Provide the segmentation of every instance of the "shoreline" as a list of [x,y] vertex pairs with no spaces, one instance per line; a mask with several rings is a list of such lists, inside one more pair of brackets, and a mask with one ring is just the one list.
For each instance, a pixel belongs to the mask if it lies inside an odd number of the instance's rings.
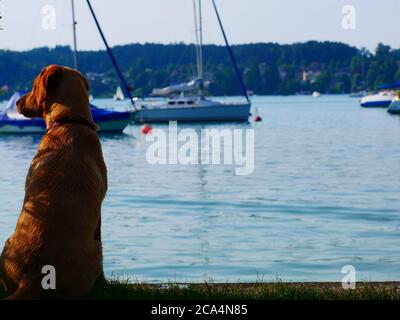
[[107,285],[94,287],[92,291],[85,299],[99,299],[158,300],[273,300],[400,300],[400,281],[376,282],[358,282],[355,289],[342,289],[342,282],[301,282],[241,283],[171,283],[151,284],[141,283],[133,284],[111,280]]
[[[99,284],[94,286],[90,293],[82,298],[84,300],[223,300],[257,300],[261,301],[266,300],[400,300],[400,281],[374,282],[358,282],[355,289],[342,289],[342,282],[296,282],[244,283],[163,283],[159,284],[139,283],[129,283],[129,280],[112,280],[107,280],[107,284]],[[7,296],[5,292],[0,288],[0,300]]]

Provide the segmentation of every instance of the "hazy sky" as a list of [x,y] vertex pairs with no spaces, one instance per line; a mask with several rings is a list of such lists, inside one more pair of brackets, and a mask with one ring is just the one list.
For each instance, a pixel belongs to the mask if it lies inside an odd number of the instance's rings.
[[[271,42],[286,43],[301,42],[309,40],[329,40],[346,42],[359,47],[375,48],[378,42],[383,42],[397,48],[400,48],[400,0],[216,0],[231,43]],[[107,38],[111,45],[139,42],[156,42],[161,43],[182,42],[194,42],[193,0],[91,0]],[[42,46],[53,46],[57,44],[69,45],[72,41],[70,0],[0,0],[1,27],[0,34],[0,49],[22,50]],[[95,49],[104,48],[87,7],[86,0],[75,0],[78,25],[78,44],[80,49]],[[204,28],[204,38],[206,43],[222,44],[222,39],[211,4],[211,0],[203,0]],[[355,7],[356,19],[355,29],[343,29],[342,24],[343,15],[342,9],[346,4]],[[52,5],[55,9],[55,29],[43,29],[42,25],[43,21],[50,23],[41,12],[45,5]]]

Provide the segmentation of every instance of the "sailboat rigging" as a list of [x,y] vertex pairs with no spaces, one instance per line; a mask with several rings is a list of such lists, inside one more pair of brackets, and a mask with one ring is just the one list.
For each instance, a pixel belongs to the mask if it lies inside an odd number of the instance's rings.
[[203,48],[202,15],[202,0],[199,0],[198,4],[198,8],[197,10],[196,0],[193,0],[194,14],[195,27],[196,47],[197,66],[198,78],[199,80],[204,81],[203,60]]
[[237,64],[236,60],[234,56],[228,40],[221,20],[219,12],[216,5],[215,0],[212,0],[213,5],[223,36],[231,61],[241,86],[242,92],[249,104],[250,100],[247,93],[247,90]]
[[119,78],[123,90],[125,95],[127,96],[132,104],[133,107],[136,111],[136,107],[128,85],[127,84],[119,66],[111,49],[109,46],[104,34],[99,23],[90,1],[91,0],[87,0],[87,2],[88,6],[101,37],[106,48],[107,52]]

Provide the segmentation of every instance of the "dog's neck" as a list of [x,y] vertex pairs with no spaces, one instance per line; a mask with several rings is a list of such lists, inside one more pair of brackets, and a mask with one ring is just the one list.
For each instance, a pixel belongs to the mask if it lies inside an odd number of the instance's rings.
[[95,131],[97,131],[97,127],[88,121],[82,118],[78,118],[80,119],[66,119],[54,121],[50,121],[47,126],[47,131],[49,131],[58,127],[62,126],[66,124],[78,124],[83,125]]

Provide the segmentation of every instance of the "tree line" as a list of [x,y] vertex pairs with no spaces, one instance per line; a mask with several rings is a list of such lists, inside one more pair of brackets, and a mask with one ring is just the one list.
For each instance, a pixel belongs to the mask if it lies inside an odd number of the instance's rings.
[[[400,80],[400,51],[380,43],[374,52],[337,42],[325,42],[309,41],[309,42],[284,45],[273,43],[261,43],[238,45],[232,47],[245,83],[248,89],[259,95],[285,95],[318,91],[322,93],[346,93],[362,90],[372,90],[381,84],[390,83]],[[148,96],[154,88],[158,88],[191,80],[196,77],[195,45],[179,43],[167,45],[149,43],[118,46],[112,48],[134,96]],[[6,98],[16,90],[30,90],[33,78],[48,64],[73,65],[73,56],[71,48],[67,46],[59,46],[52,48],[38,48],[23,52],[0,50],[0,98]],[[241,91],[225,47],[214,45],[204,45],[204,60],[205,80],[209,85],[206,92],[211,95],[239,95]],[[111,97],[119,83],[115,71],[105,51],[79,51],[78,56],[79,70],[89,78],[92,94],[96,97]]]

